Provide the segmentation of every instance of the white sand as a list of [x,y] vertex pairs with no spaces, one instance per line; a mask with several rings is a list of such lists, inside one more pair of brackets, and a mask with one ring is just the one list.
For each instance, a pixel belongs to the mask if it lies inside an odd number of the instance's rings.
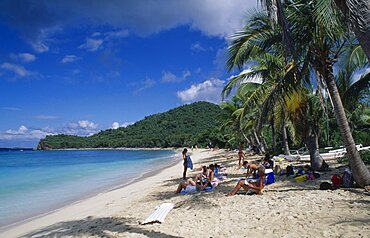
[[[192,159],[197,163],[194,167],[199,167],[201,163],[208,164],[214,162],[222,163],[228,168],[229,178],[223,182],[212,192],[187,195],[175,195],[174,192],[182,174],[182,163],[180,155],[178,164],[150,177],[129,186],[99,195],[61,209],[55,212],[20,225],[0,234],[0,237],[116,237],[290,237],[370,237],[370,196],[361,189],[326,191],[317,190],[319,183],[330,178],[330,173],[317,180],[297,184],[292,178],[280,177],[278,182],[267,187],[266,192],[262,195],[247,196],[242,193],[231,198],[224,195],[236,185],[235,178],[242,176],[242,171],[236,168],[237,159],[235,152],[211,151],[199,150],[193,152]],[[165,202],[171,202],[176,204],[176,208],[170,211],[163,224],[143,225],[138,224],[152,213],[155,207]]]

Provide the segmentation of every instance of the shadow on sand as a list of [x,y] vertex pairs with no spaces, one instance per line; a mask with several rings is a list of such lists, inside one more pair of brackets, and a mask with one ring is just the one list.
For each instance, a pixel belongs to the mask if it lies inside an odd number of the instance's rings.
[[170,235],[150,229],[150,225],[144,226],[134,225],[137,224],[137,220],[126,218],[115,218],[111,217],[97,218],[88,217],[81,220],[76,220],[65,222],[61,222],[47,227],[31,233],[27,234],[22,237],[64,237],[77,236],[100,237],[124,237],[129,234],[144,235],[147,237],[172,238],[179,237],[177,236]]

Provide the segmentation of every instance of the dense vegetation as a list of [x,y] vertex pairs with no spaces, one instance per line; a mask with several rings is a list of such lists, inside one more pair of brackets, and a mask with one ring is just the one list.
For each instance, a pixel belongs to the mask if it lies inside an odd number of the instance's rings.
[[178,107],[167,112],[148,116],[132,125],[125,128],[109,129],[88,137],[83,137],[68,135],[61,135],[49,136],[39,141],[38,149],[54,149],[77,148],[102,148],[109,147],[113,148],[122,147],[144,147],[148,148],[161,147],[177,147],[197,145],[200,146],[205,146],[210,143],[222,147],[225,145],[225,140],[219,131],[220,123],[218,118],[221,113],[220,106],[206,102],[198,102],[191,104]]
[[[324,170],[328,167],[319,152],[321,147],[345,145],[348,159],[356,182],[361,186],[370,185],[370,172],[363,162],[367,160],[367,154],[360,155],[355,145],[361,143],[367,146],[370,140],[370,119],[369,95],[370,77],[369,68],[370,50],[369,5],[367,0],[352,1],[312,0],[269,1],[260,0],[265,10],[250,16],[244,27],[230,37],[230,41],[227,64],[228,69],[239,71],[239,75],[230,79],[224,89],[223,94],[227,96],[236,91],[230,101],[224,102],[221,106],[226,114],[224,128],[233,128],[227,132],[231,140],[235,142],[244,141],[257,146],[263,152],[269,151],[276,153],[283,151],[289,155],[291,146],[305,146],[309,152],[311,165],[316,170]],[[256,78],[261,80],[256,84]]]

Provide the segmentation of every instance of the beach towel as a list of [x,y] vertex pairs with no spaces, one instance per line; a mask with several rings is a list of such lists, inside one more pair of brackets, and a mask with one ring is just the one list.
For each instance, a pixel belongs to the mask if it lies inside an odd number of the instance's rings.
[[[191,186],[191,188],[189,189],[184,189],[179,193],[183,195],[190,194],[200,192],[207,192],[211,191],[216,187],[207,187],[203,190],[202,191],[198,191],[195,187],[195,186],[188,185],[187,187]],[[195,188],[192,188],[193,187]]]
[[191,169],[192,171],[193,169],[193,163],[189,155],[187,157],[187,168]]
[[165,218],[169,212],[171,210],[174,208],[174,204],[172,203],[164,203],[159,206],[157,206],[155,211],[143,222],[142,221],[142,225],[148,224],[159,223],[163,223]]

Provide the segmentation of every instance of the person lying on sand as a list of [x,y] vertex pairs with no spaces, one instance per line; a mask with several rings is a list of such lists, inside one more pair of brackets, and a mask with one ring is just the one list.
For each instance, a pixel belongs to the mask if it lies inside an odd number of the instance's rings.
[[261,194],[261,191],[264,189],[265,185],[265,179],[266,177],[265,172],[265,168],[263,165],[259,165],[257,170],[258,172],[259,177],[256,183],[250,183],[245,180],[240,180],[232,191],[227,194],[227,196],[234,196],[241,188],[245,189],[248,193],[252,192],[252,194]]

